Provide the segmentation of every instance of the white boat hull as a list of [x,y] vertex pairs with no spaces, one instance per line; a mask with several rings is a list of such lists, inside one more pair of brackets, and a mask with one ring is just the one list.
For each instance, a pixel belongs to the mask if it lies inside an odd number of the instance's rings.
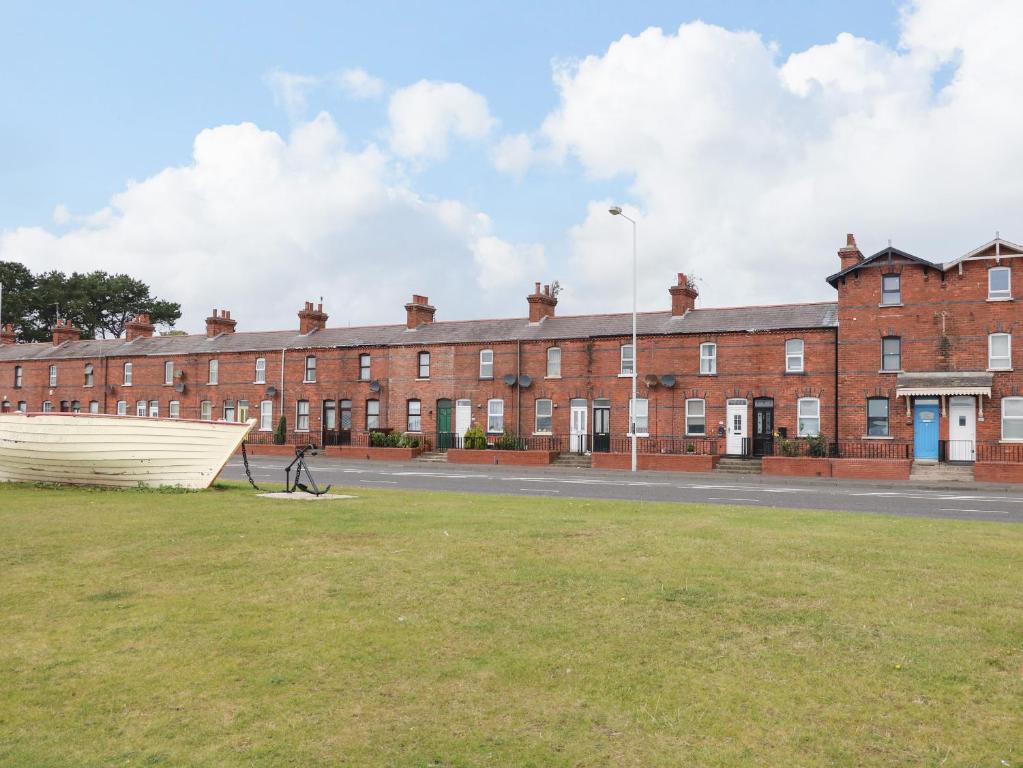
[[0,482],[38,482],[122,487],[150,487],[173,486],[191,489],[208,488],[256,422],[234,423],[87,414],[42,414],[0,413]]

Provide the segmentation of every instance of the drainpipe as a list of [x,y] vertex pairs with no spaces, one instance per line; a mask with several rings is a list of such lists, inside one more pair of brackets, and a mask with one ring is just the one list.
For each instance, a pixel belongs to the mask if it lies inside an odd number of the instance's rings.
[[835,330],[834,359],[834,388],[833,395],[834,423],[836,450],[839,443],[839,412],[838,408],[839,398],[839,346],[838,329],[837,326]]
[[521,437],[521,388],[517,382],[521,376],[521,340],[517,340],[516,356],[517,356],[516,392],[516,438]]
[[[280,416],[285,416],[285,368],[286,348],[281,348],[282,355],[280,379]],[[274,424],[274,428],[276,431],[276,424]]]
[[103,364],[103,402],[102,413],[107,415],[108,411],[108,358],[105,354],[101,356]]

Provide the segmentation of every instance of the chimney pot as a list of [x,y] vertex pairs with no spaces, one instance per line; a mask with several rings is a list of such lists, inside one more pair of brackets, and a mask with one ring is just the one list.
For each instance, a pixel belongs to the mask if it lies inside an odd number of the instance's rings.
[[529,306],[529,323],[536,323],[541,322],[545,317],[554,317],[557,298],[551,295],[549,283],[543,286],[543,292],[541,292],[541,283],[536,281],[534,293],[526,298]]
[[298,315],[300,323],[299,328],[299,334],[306,335],[317,330],[325,329],[328,316],[322,309],[322,303],[318,309],[314,309],[313,303],[306,301],[303,310],[299,311]]
[[840,261],[841,269],[844,270],[855,265],[863,260],[863,256],[857,245],[853,233],[847,234],[846,245],[838,250],[838,254]]
[[409,329],[414,329],[424,324],[432,323],[434,319],[436,308],[430,305],[428,297],[423,295],[413,294],[411,302],[405,305],[406,313],[406,327]]
[[677,283],[669,287],[669,292],[671,296],[673,317],[681,317],[691,310],[695,308],[695,302],[698,295],[698,291],[694,287],[690,287],[689,280],[685,273],[679,272],[677,275]]
[[237,322],[230,317],[230,311],[214,309],[212,315],[206,319],[207,338],[212,338],[221,334],[230,333],[234,333]]

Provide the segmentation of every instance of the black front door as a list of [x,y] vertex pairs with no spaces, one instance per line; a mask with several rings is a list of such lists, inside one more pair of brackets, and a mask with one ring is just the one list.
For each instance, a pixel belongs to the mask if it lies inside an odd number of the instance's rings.
[[604,399],[599,399],[594,401],[593,414],[593,430],[592,451],[599,452],[610,452],[610,404],[608,400]]
[[774,408],[774,402],[772,398],[755,398],[753,412],[753,456],[773,456]]

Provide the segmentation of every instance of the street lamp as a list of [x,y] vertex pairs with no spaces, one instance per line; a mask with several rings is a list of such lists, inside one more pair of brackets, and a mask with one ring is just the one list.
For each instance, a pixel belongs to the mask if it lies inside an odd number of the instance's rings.
[[609,209],[609,213],[614,216],[620,216],[632,224],[633,238],[633,294],[632,327],[632,391],[630,405],[631,460],[631,472],[637,472],[637,431],[636,427],[638,350],[637,349],[637,270],[636,221],[625,214],[620,206],[614,206]]

